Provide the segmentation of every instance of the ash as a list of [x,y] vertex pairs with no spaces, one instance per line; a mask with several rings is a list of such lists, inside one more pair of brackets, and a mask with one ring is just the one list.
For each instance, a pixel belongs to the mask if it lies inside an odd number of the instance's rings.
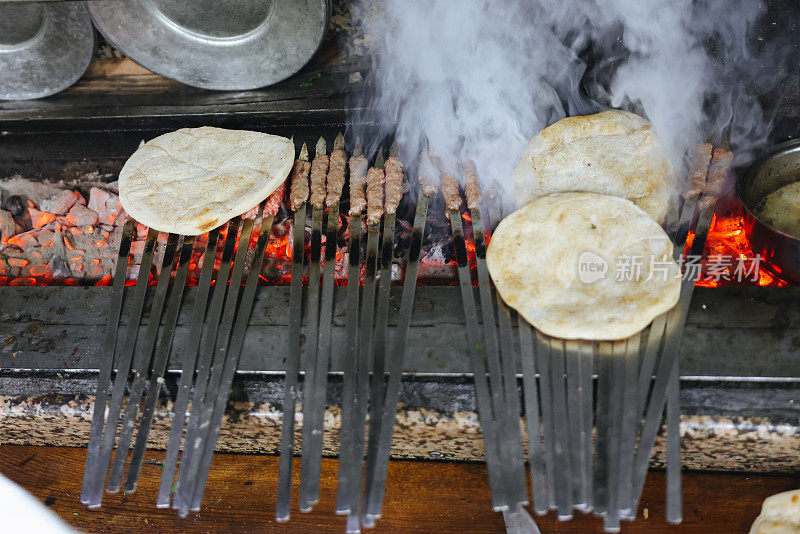
[[114,182],[82,192],[60,188],[53,184],[29,181],[18,176],[0,184],[2,199],[0,214],[0,282],[12,285],[110,283],[116,260],[122,225],[127,216],[121,206]]

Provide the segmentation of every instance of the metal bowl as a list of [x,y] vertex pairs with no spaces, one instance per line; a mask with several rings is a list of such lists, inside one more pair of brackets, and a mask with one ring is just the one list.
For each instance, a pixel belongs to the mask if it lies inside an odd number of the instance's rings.
[[15,100],[39,98],[59,92],[77,81],[89,65],[94,49],[94,32],[90,18],[82,2],[51,3],[0,3],[0,100]]
[[754,254],[760,254],[763,259],[767,260],[774,271],[782,280],[800,283],[800,239],[777,230],[758,218],[756,210],[767,195],[782,187],[800,180],[800,140],[793,140],[775,146],[762,153],[751,166],[739,175],[737,182],[737,193],[746,210],[744,221],[745,230],[751,244]]
[[96,26],[109,42],[134,61],[159,74],[196,87],[221,90],[247,90],[274,84],[294,74],[305,65],[319,48],[328,26],[330,7],[328,0],[116,0],[109,2],[89,2],[88,8]]

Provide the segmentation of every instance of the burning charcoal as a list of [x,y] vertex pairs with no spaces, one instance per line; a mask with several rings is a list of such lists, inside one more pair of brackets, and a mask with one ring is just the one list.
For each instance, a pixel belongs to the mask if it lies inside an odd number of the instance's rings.
[[26,270],[30,276],[39,277],[43,276],[47,273],[47,268],[46,264],[42,263],[34,263],[29,266]]
[[4,208],[14,216],[18,216],[22,215],[25,209],[25,203],[22,198],[18,195],[14,195],[7,198],[5,204]]
[[71,272],[69,267],[63,258],[59,255],[54,255],[48,263],[47,266],[48,271],[53,278],[58,279],[63,279],[71,277]]
[[68,264],[74,276],[80,278],[82,274],[83,268],[83,257],[79,256],[72,256]]
[[109,224],[114,224],[122,208],[117,196],[107,191],[93,186],[90,190],[90,197],[87,207],[96,212],[100,223]]
[[119,194],[119,192],[118,181],[114,181],[107,184],[106,184],[105,188],[110,191],[117,195]]
[[37,236],[38,243],[42,246],[47,247],[52,247],[54,244],[54,232],[50,230],[42,230]]
[[29,263],[27,260],[20,258],[9,258],[8,261],[7,259],[8,263],[11,267],[16,267],[20,268],[24,267]]
[[9,266],[7,262],[1,258],[0,259],[0,275],[4,274],[9,271]]
[[29,207],[28,212],[30,216],[32,225],[35,228],[40,228],[56,220],[56,215],[43,211],[41,211],[35,208]]
[[136,280],[138,277],[140,269],[140,265],[130,265],[127,271],[126,275],[128,280]]
[[135,241],[131,243],[130,252],[131,255],[138,258],[142,255],[144,248],[145,241]]
[[38,241],[36,236],[36,232],[30,231],[18,234],[12,238],[11,242],[25,249],[25,248],[38,246]]
[[71,190],[66,190],[54,196],[44,200],[40,204],[40,209],[43,211],[59,215],[66,215],[72,207],[77,203],[79,194]]
[[16,245],[5,245],[2,250],[5,255],[11,257],[21,256],[23,252],[22,248]]
[[53,254],[58,254],[65,255],[67,250],[65,240],[61,232],[56,230],[53,235]]
[[119,214],[116,219],[114,223],[115,226],[122,227],[127,219],[129,217],[128,216],[124,209],[121,209]]
[[16,224],[10,211],[0,210],[0,230],[3,239],[7,239],[12,236],[16,234]]
[[67,216],[67,222],[75,226],[84,227],[97,224],[98,220],[98,216],[97,212],[79,204],[77,204],[72,208]]

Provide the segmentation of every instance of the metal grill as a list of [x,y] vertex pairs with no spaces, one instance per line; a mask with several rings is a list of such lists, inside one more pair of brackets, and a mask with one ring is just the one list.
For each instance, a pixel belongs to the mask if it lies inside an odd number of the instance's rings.
[[[621,520],[634,517],[665,404],[668,430],[668,520],[681,521],[677,352],[694,286],[690,279],[683,282],[678,306],[654,320],[647,330],[626,340],[594,343],[553,339],[537,331],[492,292],[486,261],[486,239],[502,217],[502,208],[491,193],[482,197],[473,168],[464,167],[466,209],[454,175],[440,175],[454,246],[494,509],[504,512],[509,531],[530,532],[537,528],[523,506],[528,505],[516,370],[521,364],[534,510],[538,515],[554,509],[565,520],[577,509],[604,515],[606,530],[617,530]],[[409,190],[417,192],[410,245],[405,252],[405,270],[398,325],[391,339],[387,328],[392,268],[396,244],[394,210],[383,204],[383,182],[389,173],[381,149],[363,180],[351,172],[351,200],[355,187],[365,187],[367,216],[351,202],[341,445],[336,513],[347,514],[348,533],[372,526],[381,514],[392,435],[428,211],[435,189],[429,176],[409,181]],[[112,291],[81,500],[90,507],[101,506],[103,491],[119,491],[134,431],[136,435],[123,490],[135,490],[178,316],[192,252],[200,239],[149,230],[135,287],[123,287],[136,223],[128,220],[124,228]],[[255,218],[238,217],[206,236],[203,262],[157,503],[160,508],[172,505],[181,516],[199,509],[221,423],[244,340],[274,216],[265,212],[266,200]],[[331,343],[332,301],[340,206],[338,196],[326,208],[317,201],[312,209],[306,300],[303,289],[306,262],[306,224],[308,188],[294,208],[290,310],[276,519],[282,522],[290,518],[295,409],[300,392],[300,370],[304,370],[300,510],[310,510],[319,498],[324,408]],[[694,229],[693,253],[701,253],[714,211],[715,197],[690,195],[668,215],[677,259],[683,252],[690,229]],[[323,179],[328,171],[326,143],[320,138],[313,163],[304,144],[292,177],[292,184]],[[164,241],[164,251],[147,324],[141,337],[139,329],[156,249]],[[708,174],[725,175],[725,162],[716,153]],[[305,361],[301,361],[301,323],[304,317],[308,325]],[[120,318],[127,300],[128,326],[120,337]],[[366,220],[366,255],[361,261],[362,220]],[[468,246],[474,250],[477,281],[473,279]],[[219,245],[223,252],[216,273],[214,259]],[[338,136],[333,150],[344,150],[343,136]],[[362,150],[359,142],[352,152],[357,159]],[[379,202],[369,195],[381,190]]]

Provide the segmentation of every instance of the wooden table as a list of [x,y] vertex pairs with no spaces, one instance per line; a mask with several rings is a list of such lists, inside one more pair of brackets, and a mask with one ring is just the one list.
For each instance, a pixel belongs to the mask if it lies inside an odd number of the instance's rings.
[[[323,460],[321,500],[314,512],[303,515],[295,509],[289,524],[277,524],[274,519],[275,490],[277,486],[278,457],[265,455],[219,454],[215,456],[202,511],[181,519],[171,510],[159,510],[154,505],[161,469],[162,452],[148,452],[138,491],[130,495],[106,495],[101,509],[93,511],[78,503],[85,449],[0,445],[0,472],[26,488],[75,528],[89,532],[344,532],[344,518],[333,515],[337,462],[331,458]],[[502,517],[491,511],[485,465],[472,463],[393,461],[390,465],[384,513],[374,532],[465,533],[505,532]],[[649,475],[637,521],[623,524],[623,532],[636,533],[687,532],[691,533],[746,532],[759,511],[763,499],[772,494],[800,487],[800,477],[749,476],[725,474],[691,474],[684,477],[684,523],[680,526],[669,526],[664,519],[664,475],[654,471]],[[543,532],[601,532],[601,522],[597,517],[578,514],[572,522],[559,523],[553,514],[536,519]]]

